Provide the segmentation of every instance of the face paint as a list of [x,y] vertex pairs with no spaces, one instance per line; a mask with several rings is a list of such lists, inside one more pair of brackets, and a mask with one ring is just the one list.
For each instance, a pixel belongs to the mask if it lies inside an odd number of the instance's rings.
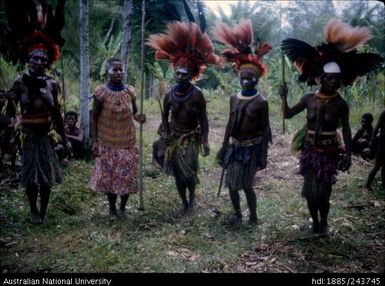
[[37,74],[43,74],[45,70],[48,66],[48,56],[46,52],[42,50],[35,50],[30,53],[29,63],[29,67],[31,70],[33,72]]
[[190,75],[187,68],[182,66],[178,67],[177,67],[175,71],[175,78],[177,82],[177,83],[188,82],[190,81]]
[[242,89],[246,90],[250,89],[254,89],[258,82],[258,80],[254,72],[246,69],[240,72],[240,84],[242,88]]

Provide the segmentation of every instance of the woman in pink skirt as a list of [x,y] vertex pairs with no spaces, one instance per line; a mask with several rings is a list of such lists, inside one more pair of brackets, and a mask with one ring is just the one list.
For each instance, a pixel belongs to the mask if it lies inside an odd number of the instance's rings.
[[[122,83],[124,71],[124,65],[120,58],[110,58],[106,64],[106,69],[109,79],[109,83],[97,87],[94,94],[94,99],[92,117],[92,150],[96,158],[92,176],[90,184],[92,189],[97,192],[103,192],[107,194],[109,205],[109,212],[110,220],[115,220],[120,217],[125,218],[125,207],[130,193],[136,193],[138,189],[138,172],[139,151],[136,142],[136,136],[134,120],[143,124],[146,120],[145,114],[139,114],[136,106],[134,88],[131,86],[126,86]],[[118,214],[116,207],[117,195],[121,196],[120,211]]]

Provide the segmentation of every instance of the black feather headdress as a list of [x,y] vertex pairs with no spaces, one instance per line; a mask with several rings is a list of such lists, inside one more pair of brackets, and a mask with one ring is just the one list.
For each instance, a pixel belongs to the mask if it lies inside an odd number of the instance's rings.
[[64,8],[65,0],[58,0],[54,13],[52,5],[48,4],[46,0],[39,0],[37,6],[33,0],[3,0],[5,3],[5,9],[8,23],[6,31],[7,48],[5,54],[15,63],[18,61],[23,62],[27,62],[30,52],[36,49],[41,49],[47,52],[49,61],[48,64],[52,64],[58,60],[60,56],[60,52],[59,47],[64,44],[64,40],[61,35],[61,31],[64,25]]
[[316,85],[316,80],[323,72],[324,65],[329,62],[335,62],[340,68],[342,81],[345,86],[350,85],[359,77],[364,75],[371,71],[380,67],[384,60],[380,55],[373,53],[357,53],[356,49],[364,45],[372,36],[370,30],[365,27],[353,27],[336,19],[331,19],[324,28],[324,43],[314,47],[300,40],[288,38],[282,41],[281,48],[284,53],[294,64],[301,74],[298,81],[305,82],[309,85]]

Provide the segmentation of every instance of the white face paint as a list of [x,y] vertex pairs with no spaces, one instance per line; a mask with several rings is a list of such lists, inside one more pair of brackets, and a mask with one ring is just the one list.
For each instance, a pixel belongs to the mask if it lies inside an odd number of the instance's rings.
[[175,78],[178,83],[186,82],[190,81],[190,75],[187,67],[181,66],[180,66],[176,68],[175,73]]

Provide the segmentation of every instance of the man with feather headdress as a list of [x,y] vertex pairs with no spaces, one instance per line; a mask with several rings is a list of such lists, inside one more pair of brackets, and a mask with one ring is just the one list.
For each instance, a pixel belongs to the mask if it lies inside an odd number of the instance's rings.
[[[25,136],[22,149],[23,153],[22,160],[21,185],[25,187],[30,206],[31,222],[36,223],[48,223],[46,214],[51,188],[54,183],[60,183],[62,179],[58,160],[48,135],[54,125],[63,141],[67,152],[67,142],[58,100],[60,90],[58,82],[45,74],[46,69],[60,58],[59,46],[64,45],[64,40],[60,34],[64,24],[64,6],[65,0],[59,0],[57,4],[55,14],[50,6],[44,0],[36,7],[34,1],[6,1],[6,10],[9,28],[8,40],[10,49],[7,54],[15,62],[28,63],[28,71],[15,80],[12,88],[13,98],[12,103],[8,105],[8,113],[14,117],[16,113],[16,107],[20,103],[21,115],[21,123]],[[37,199],[40,192],[40,212],[37,208]]]
[[[209,127],[206,108],[206,101],[201,89],[191,83],[191,80],[198,79],[205,69],[207,64],[222,64],[219,56],[215,55],[213,44],[207,34],[203,34],[196,23],[184,23],[176,21],[168,24],[166,34],[154,34],[149,37],[147,44],[156,50],[155,58],[169,60],[175,71],[175,77],[176,83],[165,96],[163,104],[164,110],[162,124],[167,136],[167,146],[164,161],[164,168],[167,173],[174,176],[178,192],[182,202],[180,213],[184,214],[196,205],[195,196],[196,185],[199,181],[198,176],[199,163],[198,161],[199,147],[203,146],[203,156],[208,156],[210,151],[208,139]],[[187,188],[189,192],[189,199],[187,200]]]
[[251,20],[241,22],[233,28],[221,23],[214,26],[213,33],[216,39],[228,47],[222,53],[226,60],[232,64],[239,77],[241,87],[241,91],[230,99],[230,112],[222,147],[217,156],[221,165],[227,169],[226,185],[229,189],[231,201],[236,214],[227,221],[231,225],[236,225],[242,223],[242,214],[240,204],[239,190],[244,189],[249,209],[249,224],[257,224],[256,195],[253,189],[253,183],[256,172],[266,167],[267,161],[267,151],[270,134],[268,110],[268,101],[257,89],[258,80],[266,74],[266,68],[262,63],[262,56],[269,52],[271,48],[268,44],[261,45],[257,43],[254,55],[251,49],[253,41],[253,36]]
[[[279,92],[282,99],[282,107],[285,118],[291,118],[306,109],[307,113],[307,129],[300,160],[300,172],[304,177],[302,195],[306,198],[308,207],[312,220],[311,234],[324,236],[329,234],[328,219],[330,204],[329,200],[332,190],[332,186],[336,181],[337,170],[348,170],[351,165],[351,150],[352,146],[351,131],[349,123],[349,109],[348,105],[338,92],[341,85],[351,85],[357,77],[362,76],[374,69],[380,67],[383,61],[379,55],[371,53],[357,53],[356,49],[362,46],[372,37],[369,29],[362,27],[354,27],[335,19],[331,19],[324,28],[324,43],[315,48],[302,41],[290,38],[283,41],[281,47],[284,52],[299,70],[301,74],[299,80],[310,85],[320,84],[319,90],[304,95],[297,104],[290,108],[287,102],[287,87],[282,85]],[[337,130],[340,123],[342,124],[342,131],[345,151],[341,146]]]

